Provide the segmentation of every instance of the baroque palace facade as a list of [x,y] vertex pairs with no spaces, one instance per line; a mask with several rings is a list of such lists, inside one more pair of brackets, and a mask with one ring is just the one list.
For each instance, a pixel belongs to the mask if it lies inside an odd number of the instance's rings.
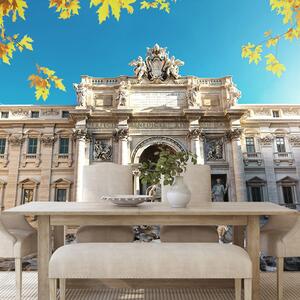
[[300,105],[239,105],[237,102],[241,94],[230,76],[219,78],[200,78],[193,76],[179,76],[179,69],[183,62],[168,55],[167,50],[156,45],[147,49],[146,59],[140,57],[129,64],[134,67],[135,76],[122,76],[114,78],[97,78],[83,75],[80,84],[74,84],[78,106],[0,106],[0,201],[2,209],[32,201],[80,201],[83,166],[107,161],[133,165],[134,187],[135,193],[145,193],[145,188],[140,184],[137,166],[141,162],[148,159],[155,159],[154,153],[161,147],[176,151],[191,151],[197,154],[199,164],[210,164],[212,171],[212,183],[219,177],[228,188],[225,201],[270,201],[283,204],[294,205],[300,202],[299,180],[300,176]]

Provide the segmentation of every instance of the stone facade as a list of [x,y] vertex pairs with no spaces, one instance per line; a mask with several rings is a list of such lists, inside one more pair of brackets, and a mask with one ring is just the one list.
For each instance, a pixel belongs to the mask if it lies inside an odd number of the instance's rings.
[[[219,78],[200,78],[192,76],[180,76],[179,68],[184,63],[170,56],[165,49],[156,45],[152,48],[148,48],[145,59],[140,57],[130,63],[134,68],[135,76],[122,76],[114,78],[97,78],[83,75],[79,84],[74,84],[78,102],[78,106],[1,106],[0,131],[0,198],[2,207],[10,207],[28,200],[53,201],[69,201],[78,199],[81,194],[82,170],[84,165],[97,164],[106,161],[136,166],[140,162],[146,149],[154,145],[162,145],[176,151],[191,151],[197,154],[199,164],[209,164],[212,169],[212,179],[221,178],[228,187],[227,200],[232,201],[272,201],[278,203],[300,203],[299,179],[300,175],[300,105],[241,105],[236,104],[241,94],[230,76]],[[137,172],[133,172],[136,193],[142,192]]]

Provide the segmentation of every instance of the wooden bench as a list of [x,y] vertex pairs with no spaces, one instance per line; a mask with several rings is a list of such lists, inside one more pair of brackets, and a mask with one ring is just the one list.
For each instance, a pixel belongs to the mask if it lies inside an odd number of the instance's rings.
[[252,281],[252,263],[246,251],[238,246],[228,244],[208,243],[96,243],[83,243],[63,246],[55,251],[50,260],[49,265],[50,291],[50,300],[56,299],[56,280],[60,279],[60,299],[65,300],[65,280],[69,278],[96,279],[187,279],[235,279],[235,300],[241,300],[241,280],[244,279],[244,299],[248,300],[252,299],[251,293]]

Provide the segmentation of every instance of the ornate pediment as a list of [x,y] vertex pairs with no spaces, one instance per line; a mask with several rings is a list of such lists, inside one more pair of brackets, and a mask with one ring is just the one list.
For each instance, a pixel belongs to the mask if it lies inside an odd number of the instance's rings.
[[159,82],[163,82],[169,79],[177,79],[180,77],[179,72],[179,67],[184,65],[183,61],[177,59],[173,56],[170,58],[166,48],[161,47],[156,43],[153,48],[147,48],[147,51],[145,61],[140,55],[137,59],[130,62],[129,65],[134,67],[134,72],[140,82],[143,79],[147,79],[150,81]]

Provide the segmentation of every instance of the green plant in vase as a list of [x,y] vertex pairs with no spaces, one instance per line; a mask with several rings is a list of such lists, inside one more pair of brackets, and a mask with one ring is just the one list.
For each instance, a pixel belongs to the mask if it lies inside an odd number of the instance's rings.
[[185,184],[181,175],[185,172],[187,167],[188,163],[197,164],[197,156],[190,152],[180,152],[172,153],[167,150],[161,150],[158,161],[155,163],[150,161],[142,163],[140,167],[141,176],[140,176],[142,183],[147,184],[152,184],[156,185],[160,183],[163,178],[163,185],[172,185],[171,189],[167,192],[167,197],[172,207],[185,207],[190,200],[190,192]]

